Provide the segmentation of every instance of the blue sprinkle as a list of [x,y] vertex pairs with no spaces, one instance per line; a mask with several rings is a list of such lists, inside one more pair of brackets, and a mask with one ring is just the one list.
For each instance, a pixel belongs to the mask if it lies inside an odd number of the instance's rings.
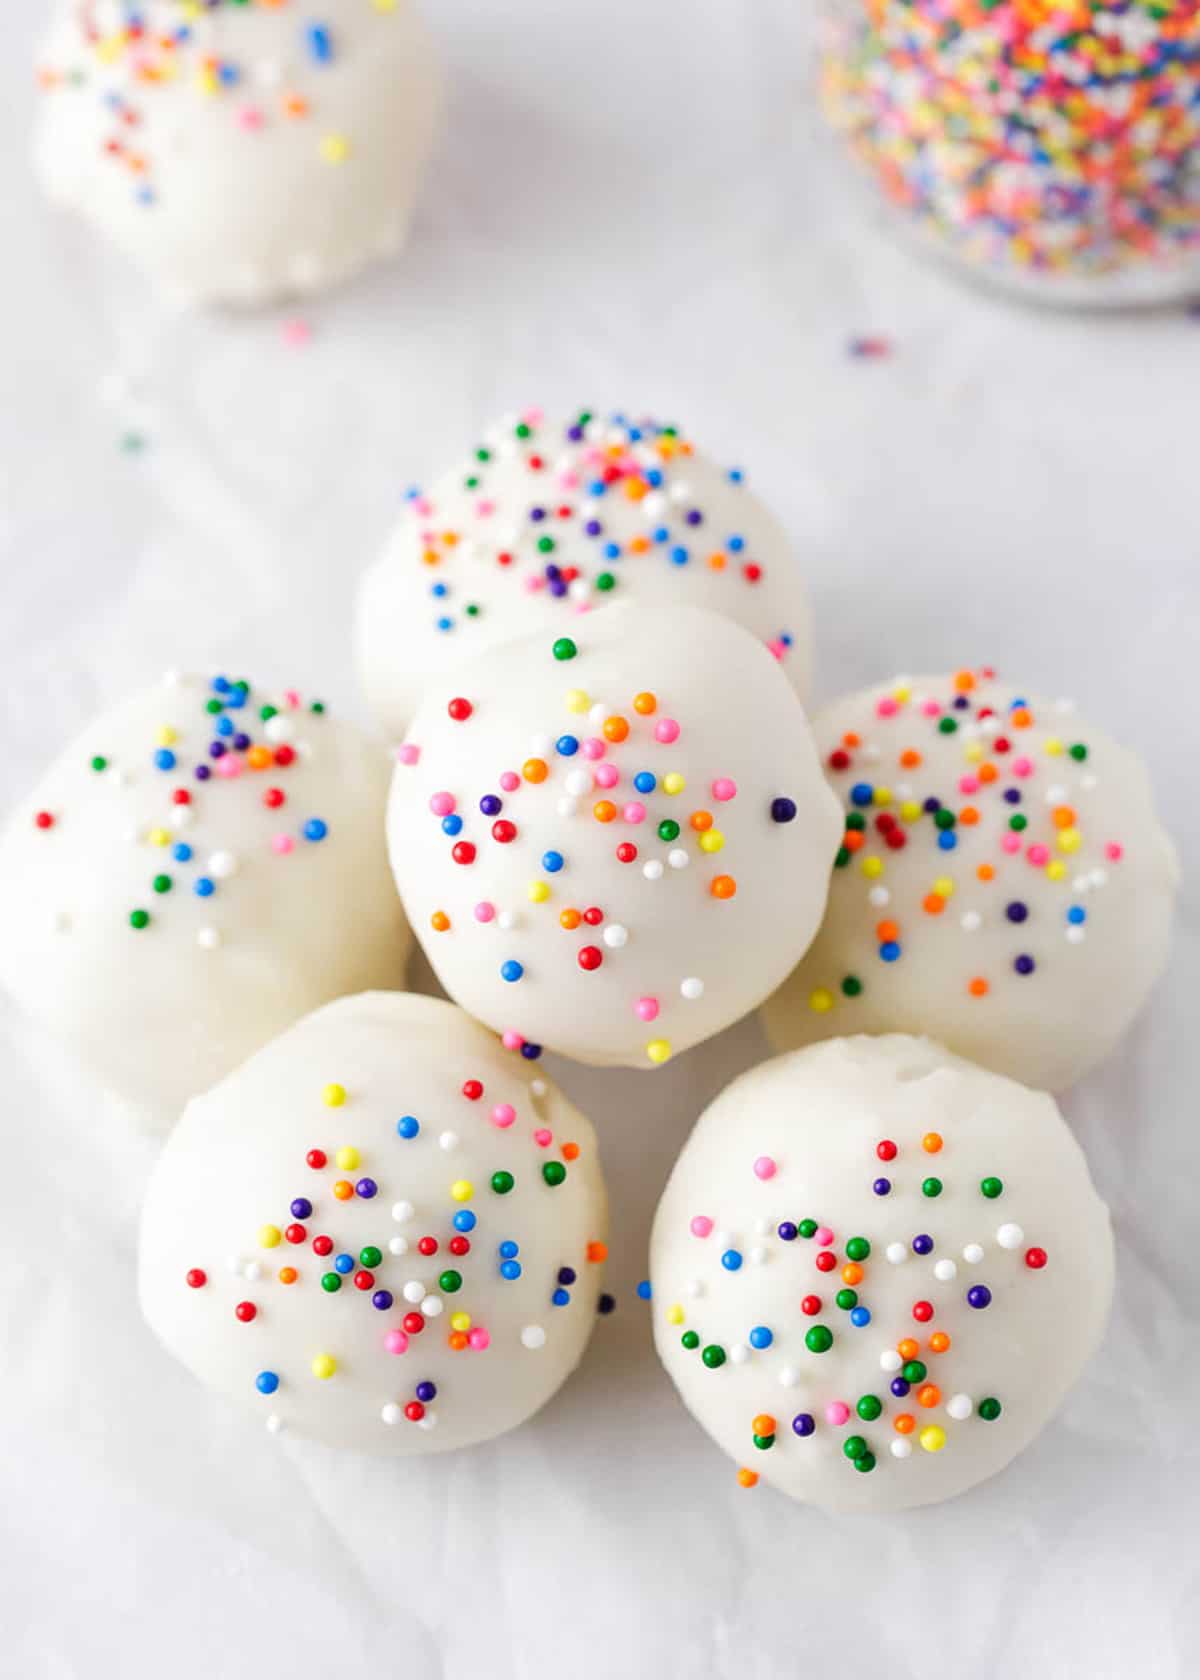
[[445,597],[449,594],[448,586],[442,582],[437,582],[432,587],[431,592],[434,597],[440,599]]
[[882,961],[890,963],[895,961],[901,956],[901,945],[895,941],[887,941],[880,946],[878,955]]
[[651,1281],[647,1280],[641,1280],[636,1287],[636,1292],[639,1298],[647,1301],[651,1299],[652,1291]]
[[619,544],[610,541],[604,545],[603,553],[606,558],[612,560],[619,559],[621,552]]
[[741,484],[744,480],[744,474],[742,469],[732,468],[727,471],[727,477],[730,482],[736,484]]
[[1071,906],[1067,912],[1067,921],[1074,925],[1082,924],[1086,919],[1086,910],[1081,906]]
[[500,1243],[498,1251],[502,1258],[508,1259],[513,1258],[519,1253],[519,1245],[515,1240],[508,1239]]
[[279,1377],[274,1371],[264,1370],[258,1374],[255,1380],[257,1390],[264,1395],[274,1394],[279,1386]]
[[556,1288],[551,1297],[551,1303],[556,1306],[564,1306],[569,1304],[570,1298],[569,1292],[565,1289],[561,1288]]
[[339,1274],[346,1275],[353,1271],[355,1263],[353,1256],[347,1253],[343,1253],[336,1256],[334,1260],[334,1268]]
[[688,549],[682,546],[677,546],[671,549],[670,560],[677,566],[682,566],[687,564],[690,557]]
[[157,768],[163,771],[168,771],[174,769],[176,765],[176,755],[168,748],[159,748],[154,755],[154,763]]
[[858,1306],[851,1310],[850,1317],[851,1323],[857,1327],[866,1327],[871,1321],[871,1313],[866,1307]]
[[215,730],[218,735],[227,738],[233,734],[235,730],[235,725],[232,719],[227,716],[221,716],[217,721],[215,725]]
[[770,1329],[764,1326],[757,1326],[750,1331],[748,1339],[752,1347],[756,1349],[764,1349],[771,1346],[774,1338]]
[[224,695],[229,693],[232,687],[228,679],[222,675],[218,675],[213,678],[210,685],[213,692],[220,695]]
[[559,737],[556,743],[556,751],[560,756],[571,757],[577,753],[579,746],[578,738],[568,734]]
[[510,1281],[514,1281],[520,1278],[522,1274],[522,1268],[519,1262],[515,1260],[508,1260],[501,1263],[499,1270],[501,1276]]
[[745,539],[740,535],[732,535],[727,540],[727,546],[729,550],[735,553],[743,552],[745,545]]
[[397,1122],[396,1130],[401,1137],[408,1140],[417,1136],[420,1130],[419,1123],[412,1115],[406,1115]]
[[443,832],[449,836],[457,836],[463,828],[463,820],[460,815],[453,813],[442,818],[441,825]]
[[634,786],[637,791],[643,794],[653,793],[657,786],[657,778],[652,772],[643,771],[636,774],[634,778]]
[[868,806],[872,803],[873,795],[872,785],[867,783],[859,783],[853,785],[850,791],[850,799],[855,806],[862,807]]
[[191,846],[182,842],[178,842],[173,848],[173,856],[176,862],[186,862],[190,860],[193,854]]
[[316,63],[329,64],[333,58],[333,46],[330,32],[325,25],[313,23],[306,26],[305,35],[310,54]]
[[304,824],[303,833],[305,838],[311,842],[318,842],[324,839],[328,832],[327,824],[320,818],[311,818]]
[[733,1271],[739,1270],[743,1263],[743,1256],[737,1250],[728,1249],[721,1256],[721,1264],[726,1270]]
[[193,886],[193,890],[196,896],[203,898],[211,897],[215,891],[215,884],[209,877],[198,877]]
[[543,854],[541,862],[543,867],[547,872],[554,873],[561,871],[564,865],[564,859],[561,853],[551,850]]
[[442,632],[447,632],[453,628],[453,620],[448,617],[442,617],[435,621],[435,627]]
[[477,1223],[477,1216],[470,1209],[462,1209],[455,1213],[452,1223],[457,1231],[465,1233],[474,1229]]
[[951,830],[943,830],[939,832],[937,843],[940,850],[949,851],[956,849],[958,844],[957,835]]
[[524,972],[523,965],[514,959],[509,959],[501,965],[500,974],[503,980],[510,983],[515,983],[522,978]]

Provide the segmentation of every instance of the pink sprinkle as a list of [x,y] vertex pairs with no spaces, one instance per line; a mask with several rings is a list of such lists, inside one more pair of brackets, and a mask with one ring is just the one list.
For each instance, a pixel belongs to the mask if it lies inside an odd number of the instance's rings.
[[640,824],[645,821],[647,813],[644,805],[639,802],[630,802],[624,806],[622,814],[625,822],[635,825]]
[[[435,510],[434,504],[428,497],[420,496],[412,504],[417,513],[425,517],[431,516]],[[432,532],[425,540],[427,547],[434,540]]]
[[524,582],[523,586],[528,593],[537,593],[545,587],[545,582],[544,578],[538,575],[527,576]]
[[386,1351],[394,1355],[400,1355],[407,1351],[409,1340],[408,1336],[403,1330],[394,1329],[387,1332],[384,1338],[384,1346]]
[[495,502],[489,499],[482,499],[476,503],[476,512],[478,516],[485,518],[489,517],[495,512],[496,506]]
[[716,801],[724,802],[732,799],[736,796],[737,790],[736,782],[730,778],[721,777],[714,780],[711,785],[712,796]]
[[287,834],[278,834],[271,839],[271,849],[278,855],[288,855],[294,850],[295,844],[293,837]]
[[311,325],[305,320],[297,317],[283,322],[282,335],[285,343],[289,348],[298,349],[306,347],[311,341],[312,335]]
[[638,999],[634,1006],[635,1013],[643,1022],[650,1022],[658,1017],[660,1005],[656,998],[647,996]]
[[1045,844],[1037,843],[1029,846],[1026,854],[1029,862],[1033,867],[1043,868],[1050,860],[1050,850]]
[[692,1218],[690,1225],[691,1232],[696,1238],[704,1239],[711,1235],[715,1223],[710,1217],[699,1215]]
[[239,127],[244,131],[251,132],[259,130],[263,127],[264,119],[261,109],[254,106],[247,106],[242,108],[237,112],[236,119]]
[[534,1140],[540,1147],[545,1148],[549,1147],[553,1140],[553,1134],[551,1130],[544,1128],[537,1128],[533,1134]]
[[534,407],[525,411],[523,418],[526,424],[536,428],[541,425],[544,419],[544,410],[539,407]]
[[525,1041],[523,1035],[512,1029],[506,1029],[502,1035],[502,1043],[504,1048],[511,1051],[519,1051]]
[[285,702],[289,708],[294,709],[299,708],[301,701],[301,697],[298,691],[292,690],[286,690],[284,696]]
[[602,739],[592,737],[585,740],[582,744],[582,749],[585,757],[593,761],[602,759],[606,751],[606,744]]
[[754,1175],[761,1180],[768,1180],[774,1177],[777,1170],[777,1165],[773,1157],[761,1156],[756,1159],[753,1164]]
[[520,785],[520,776],[514,771],[505,771],[499,776],[498,781],[500,788],[506,792],[514,792]]
[[559,481],[561,487],[568,490],[576,488],[580,482],[579,475],[574,471],[569,469],[564,471],[560,474]]
[[932,718],[938,716],[941,710],[939,703],[933,699],[928,699],[922,703],[920,708],[922,715]]
[[893,697],[885,696],[880,699],[877,704],[877,715],[884,718],[889,718],[897,714],[900,708],[898,703]]
[[474,1350],[485,1350],[490,1344],[490,1334],[486,1328],[479,1326],[471,1329],[468,1333],[468,1344]]
[[1014,775],[1023,778],[1030,776],[1034,771],[1035,766],[1028,757],[1020,757],[1012,761],[1011,768]]
[[481,901],[474,908],[474,916],[477,921],[485,924],[491,922],[494,918],[496,913],[494,905],[488,901]]
[[430,810],[435,816],[443,817],[454,812],[456,805],[456,797],[445,790],[434,794],[430,800]]
[[961,793],[965,795],[970,795],[978,792],[981,784],[975,775],[964,775],[960,780],[958,786]]
[[615,765],[608,762],[599,764],[594,773],[595,785],[601,788],[610,789],[614,787],[619,780],[619,771]]
[[835,1427],[844,1425],[849,1420],[850,1412],[848,1405],[842,1401],[833,1401],[826,1406],[825,1415],[827,1422]]
[[674,719],[664,717],[656,723],[654,730],[655,739],[664,744],[671,744],[678,740],[681,731],[678,723]]
[[214,766],[217,776],[229,780],[235,779],[241,775],[243,768],[243,761],[234,754],[225,754]]
[[417,745],[409,743],[403,743],[396,749],[395,756],[397,763],[407,766],[414,766],[419,762],[420,754],[420,749]]
[[1123,858],[1124,853],[1123,844],[1116,842],[1108,842],[1105,846],[1105,855],[1109,860],[1114,862],[1119,861]]
[[509,1104],[498,1104],[492,1110],[491,1117],[492,1123],[499,1128],[506,1129],[512,1125],[516,1118],[515,1108]]
[[1003,835],[1000,842],[1002,850],[1006,853],[1011,855],[1019,852],[1021,843],[1018,835],[1010,831]]
[[834,1240],[834,1233],[829,1227],[820,1226],[814,1234],[814,1239],[818,1246],[826,1247],[832,1244]]

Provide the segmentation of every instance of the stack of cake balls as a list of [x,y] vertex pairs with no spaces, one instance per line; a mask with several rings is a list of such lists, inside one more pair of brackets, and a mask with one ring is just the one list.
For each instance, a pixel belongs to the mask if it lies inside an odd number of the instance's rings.
[[[145,1199],[140,1252],[141,1305],[158,1338],[205,1382],[280,1431],[366,1452],[404,1455],[467,1447],[526,1422],[582,1359],[603,1293],[608,1201],[596,1130],[544,1073],[543,1053],[650,1073],[760,1007],[780,1055],[737,1080],[702,1113],[661,1197],[649,1252],[655,1346],[687,1409],[737,1464],[737,1478],[830,1510],[885,1511],[945,1500],[1000,1470],[1043,1428],[1078,1377],[1105,1330],[1114,1272],[1110,1219],[1052,1095],[1104,1059],[1130,1024],[1164,964],[1177,868],[1140,761],[1074,712],[975,666],[889,682],[805,717],[811,658],[806,592],[782,529],[739,472],[722,470],[675,427],[582,412],[556,424],[534,411],[504,418],[427,494],[415,494],[361,593],[357,640],[363,684],[385,742],[334,718],[321,700],[226,673],[167,676],[92,724],[12,817],[0,848],[0,977],[18,1002],[166,1140]],[[450,1002],[401,991],[412,928]]]

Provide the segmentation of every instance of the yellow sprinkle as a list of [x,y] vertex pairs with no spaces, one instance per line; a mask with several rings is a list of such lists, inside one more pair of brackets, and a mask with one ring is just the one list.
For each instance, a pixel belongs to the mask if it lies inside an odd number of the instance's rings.
[[205,68],[197,75],[197,83],[201,91],[206,94],[216,94],[220,84],[215,70],[211,68]]
[[940,877],[935,881],[933,889],[940,897],[947,899],[951,897],[955,890],[955,883],[950,877]]
[[701,834],[699,842],[700,849],[706,853],[717,853],[723,849],[725,842],[724,834],[715,829],[711,829]]
[[658,1039],[647,1042],[646,1053],[651,1062],[657,1064],[665,1063],[671,1056],[671,1048],[669,1041],[663,1039]]
[[861,872],[867,879],[876,879],[884,873],[884,863],[882,859],[877,857],[868,857],[863,859],[860,866]]
[[1077,829],[1070,828],[1060,831],[1057,837],[1057,845],[1059,850],[1066,853],[1073,853],[1079,849],[1082,837]]
[[450,1193],[453,1199],[460,1202],[464,1202],[470,1200],[474,1192],[474,1185],[468,1180],[458,1180],[452,1184]]
[[931,1453],[940,1451],[946,1444],[946,1433],[940,1426],[930,1425],[921,1430],[918,1437],[920,1444],[924,1450]]
[[1048,755],[1053,756],[1058,756],[1062,754],[1063,750],[1063,744],[1060,738],[1054,737],[1048,737],[1042,744],[1044,752]]
[[827,1013],[834,1007],[835,999],[833,993],[827,988],[821,987],[812,991],[808,999],[810,1009],[818,1013]]
[[568,691],[565,697],[565,706],[568,711],[577,715],[588,711],[591,703],[590,698],[586,691],[579,689],[573,689]]
[[350,1146],[343,1146],[337,1150],[335,1157],[338,1168],[345,1170],[352,1170],[360,1165],[360,1153],[357,1148]]
[[885,806],[891,803],[893,796],[889,788],[881,786],[874,789],[872,797],[874,804],[878,806]]
[[905,800],[898,809],[902,820],[907,823],[911,823],[917,821],[923,813],[922,807],[918,802],[911,800]]
[[156,740],[158,745],[165,747],[173,745],[177,740],[177,731],[169,725],[165,725],[156,730]]
[[332,1107],[340,1107],[346,1102],[346,1092],[344,1087],[337,1083],[331,1083],[324,1087],[322,1095],[325,1105]]
[[684,1308],[678,1304],[670,1306],[666,1311],[666,1316],[667,1322],[673,1325],[677,1325],[684,1322],[685,1317]]
[[534,881],[529,884],[527,891],[528,896],[531,901],[537,903],[544,903],[551,897],[551,889],[545,881]]
[[394,12],[397,4],[397,0],[371,0],[372,8],[382,14],[390,14]]
[[911,688],[906,685],[898,685],[892,692],[892,697],[898,702],[902,704],[907,702],[911,697]]
[[337,165],[345,162],[350,157],[351,147],[348,139],[345,135],[331,133],[322,137],[319,148],[322,159],[328,163]]
[[1048,878],[1057,881],[1061,880],[1067,875],[1067,865],[1060,859],[1053,859],[1046,867],[1045,872]]
[[449,1321],[452,1330],[459,1333],[466,1333],[471,1328],[472,1320],[469,1313],[459,1311],[452,1314]]
[[981,743],[974,741],[965,744],[963,755],[966,761],[972,763],[979,763],[985,757],[985,750]]
[[259,1232],[259,1242],[262,1247],[270,1249],[278,1246],[282,1239],[282,1235],[278,1227],[268,1224],[262,1227]]
[[337,1367],[336,1360],[330,1354],[320,1354],[313,1359],[311,1367],[314,1376],[323,1380],[330,1378],[335,1374]]
[[686,785],[684,776],[677,772],[670,772],[662,778],[661,784],[665,793],[669,795],[676,795],[682,792]]
[[171,843],[171,832],[158,826],[150,831],[147,837],[150,843],[157,846],[164,847]]

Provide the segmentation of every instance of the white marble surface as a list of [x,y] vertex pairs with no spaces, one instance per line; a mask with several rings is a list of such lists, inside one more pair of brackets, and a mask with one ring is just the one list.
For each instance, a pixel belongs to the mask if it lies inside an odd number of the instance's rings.
[[[987,659],[1042,691],[1066,692],[1148,755],[1189,876],[1171,973],[1131,1042],[1067,1103],[1118,1225],[1119,1296],[1108,1342],[1061,1418],[1006,1475],[961,1501],[896,1519],[833,1521],[735,1485],[730,1466],[683,1415],[656,1363],[636,1285],[657,1190],[698,1106],[763,1048],[748,1024],[656,1075],[559,1072],[603,1127],[616,1202],[612,1286],[620,1299],[581,1372],[537,1422],[498,1444],[425,1465],[360,1463],[279,1443],[203,1394],[148,1338],[132,1300],[133,1218],[151,1151],[15,1019],[3,1014],[0,1458],[0,1669],[23,1679],[336,1673],[424,1680],[585,1680],[677,1674],[764,1680],[796,1671],[959,1680],[1126,1675],[1171,1680],[1189,1671],[1200,1630],[1196,1553],[1200,1132],[1195,1120],[1196,854],[1197,463],[1200,322],[1181,313],[1105,320],[1018,312],[920,265],[845,208],[804,108],[803,9],[792,0],[511,0],[501,5],[442,0],[433,19],[454,80],[449,123],[406,259],[310,311],[312,344],[288,349],[277,317],[168,319],[116,260],[37,203],[23,164],[33,98],[24,67],[39,8],[12,7],[2,79],[0,497],[1,803],[10,801],[93,707],[165,665],[212,659],[322,686],[335,704],[355,706],[347,640],[352,582],[382,538],[404,488],[458,455],[489,416],[517,404],[654,409],[747,469],[788,518],[816,599],[822,694],[908,669]],[[846,342],[861,332],[890,338],[889,359],[853,361]],[[145,433],[141,454],[121,453],[126,430]]]

